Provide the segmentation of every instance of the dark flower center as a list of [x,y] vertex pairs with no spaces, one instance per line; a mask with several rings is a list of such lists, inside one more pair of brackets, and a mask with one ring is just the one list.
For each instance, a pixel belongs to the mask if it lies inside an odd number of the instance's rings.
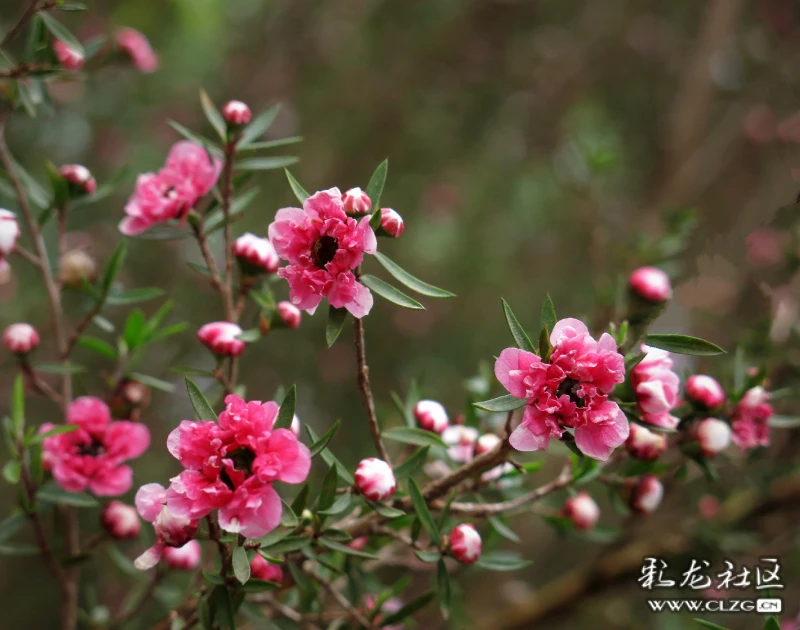
[[333,260],[338,249],[338,239],[327,235],[322,237],[314,243],[312,251],[312,258],[315,266],[321,269],[327,264]]
[[78,455],[96,457],[106,452],[105,446],[103,443],[95,438],[93,438],[91,442],[78,445]]
[[579,392],[581,385],[579,381],[571,378],[566,378],[559,386],[557,392],[557,396],[567,395],[573,403],[575,403],[578,408],[582,408],[584,406],[585,402],[583,398],[579,396]]
[[[231,453],[226,456],[233,461],[234,468],[237,470],[246,471],[248,476],[252,474],[252,465],[256,456],[250,449],[242,447]],[[235,489],[234,483],[224,468],[220,474],[220,478],[231,490]]]

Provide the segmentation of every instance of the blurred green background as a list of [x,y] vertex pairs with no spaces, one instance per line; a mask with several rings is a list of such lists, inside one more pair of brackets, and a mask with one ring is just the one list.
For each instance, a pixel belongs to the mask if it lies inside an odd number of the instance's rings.
[[[746,265],[744,237],[794,199],[797,187],[789,175],[798,155],[790,118],[798,108],[800,11],[793,0],[634,1],[492,0],[111,0],[87,2],[90,12],[59,15],[82,40],[127,24],[147,34],[162,61],[157,73],[142,76],[118,63],[90,62],[87,80],[52,86],[57,116],[16,114],[9,128],[10,149],[43,182],[45,160],[89,166],[101,184],[120,169],[128,169],[118,194],[71,216],[72,238],[103,263],[119,238],[116,227],[137,173],[158,168],[176,135],[167,118],[209,134],[197,97],[202,86],[219,105],[232,97],[247,102],[256,113],[277,102],[283,106],[267,137],[302,135],[305,141],[285,150],[301,159],[291,170],[307,189],[365,187],[373,168],[387,156],[391,165],[382,203],[403,215],[407,227],[400,240],[379,242],[381,250],[422,279],[457,293],[455,301],[426,300],[425,312],[404,311],[379,300],[366,322],[368,357],[382,418],[398,423],[388,392],[405,392],[414,377],[455,416],[465,405],[464,382],[510,342],[499,303],[505,296],[522,322],[536,322],[543,295],[549,290],[561,316],[583,317],[601,329],[611,316],[628,272],[639,263],[661,263],[676,277],[677,299],[658,324],[659,331],[692,332],[729,348],[745,339],[744,329],[766,330],[771,303],[759,284],[765,277]],[[324,311],[293,332],[277,331],[246,352],[240,370],[250,398],[270,399],[277,388],[297,382],[299,418],[321,432],[339,417],[344,421],[333,448],[348,465],[371,453],[355,383],[355,357],[349,328],[332,350],[324,348]],[[161,285],[176,304],[174,321],[189,321],[189,330],[150,354],[137,370],[163,378],[171,364],[211,368],[213,359],[193,339],[199,325],[223,317],[218,298],[185,263],[200,260],[193,241],[133,240],[123,281],[127,287]],[[514,522],[533,567],[515,574],[465,575],[465,604],[450,627],[502,627],[492,616],[532,598],[548,580],[587,562],[601,547],[576,537],[559,544],[541,520],[524,517]],[[540,622],[542,628],[690,628],[691,621],[646,613],[643,595],[631,577],[596,598],[583,598],[567,614]],[[54,628],[55,591],[35,558],[3,556],[0,565],[2,628]],[[191,411],[180,386],[175,396],[157,392],[142,418],[152,429],[153,448],[135,464],[136,484],[167,480],[178,468],[163,448],[165,435]],[[0,288],[1,325],[23,320],[37,324],[47,339],[44,295],[33,270],[17,259],[11,280]],[[280,170],[257,175],[261,194],[235,229],[264,235],[276,210],[295,201]],[[86,572],[102,578],[96,590],[86,592],[85,603],[114,604],[130,586],[130,579],[102,563]],[[650,520],[676,526],[710,487],[696,478]],[[77,389],[92,393],[101,384],[94,372],[113,369],[83,349],[76,358],[92,368]],[[714,359],[680,365],[725,374],[730,360]],[[1,395],[6,398],[15,368],[11,356],[2,357]],[[3,0],[0,21],[7,28],[23,3]],[[86,304],[75,294],[64,306],[76,322]],[[30,403],[41,422],[55,413],[47,403]],[[795,570],[788,614],[796,615],[799,575]],[[441,627],[432,612],[419,627]],[[731,628],[757,627],[733,616]],[[124,320],[125,308],[108,314],[117,323]],[[754,355],[773,352],[756,343]],[[375,262],[366,269],[386,277]],[[3,488],[3,505],[15,498]]]

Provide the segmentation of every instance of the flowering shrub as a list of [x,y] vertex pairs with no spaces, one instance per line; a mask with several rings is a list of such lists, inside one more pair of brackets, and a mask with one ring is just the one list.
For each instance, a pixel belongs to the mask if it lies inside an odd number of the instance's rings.
[[[48,166],[49,192],[22,168],[0,135],[0,161],[15,209],[0,209],[0,263],[33,265],[45,287],[51,322],[39,332],[26,322],[13,323],[3,332],[3,345],[18,371],[3,429],[8,455],[3,476],[19,490],[19,506],[0,527],[7,549],[30,527],[38,553],[60,588],[62,627],[123,627],[155,601],[168,603],[157,628],[233,628],[240,617],[262,621],[264,616],[315,629],[322,621],[354,627],[401,628],[436,598],[445,619],[455,604],[452,582],[468,564],[485,571],[518,571],[531,560],[500,548],[499,538],[520,541],[505,519],[512,514],[540,515],[559,532],[585,536],[602,533],[603,510],[593,494],[606,487],[617,510],[638,518],[654,512],[691,465],[713,479],[733,442],[742,452],[766,447],[776,419],[764,369],[731,368],[720,347],[696,337],[647,330],[674,294],[667,272],[650,265],[633,270],[619,315],[593,326],[577,318],[558,319],[551,296],[544,296],[539,322],[522,325],[504,299],[494,325],[507,324],[513,346],[495,348],[494,380],[482,379],[481,394],[508,392],[480,402],[475,395],[459,413],[411,388],[405,397],[393,396],[402,424],[375,404],[390,397],[372,388],[366,354],[364,322],[380,298],[393,308],[424,309],[406,290],[431,300],[456,297],[415,277],[384,255],[385,243],[402,248],[405,223],[399,212],[382,206],[389,162],[380,163],[363,189],[330,187],[309,194],[288,170],[284,174],[300,206],[272,210],[261,234],[234,232],[254,195],[247,174],[292,164],[291,158],[252,156],[291,141],[261,141],[274,115],[271,109],[255,116],[247,104],[232,99],[220,109],[201,91],[201,106],[214,135],[213,139],[173,122],[179,136],[160,169],[138,175],[119,219],[119,244],[99,271],[94,261],[64,247],[74,208],[100,201],[109,193],[84,165]],[[365,417],[345,419],[362,425],[372,438],[372,452],[351,471],[333,452],[339,421],[318,434],[294,414],[302,388],[286,382],[280,393],[245,391],[238,377],[239,358],[271,334],[302,335],[305,316],[326,317],[325,345],[336,345],[346,322],[352,320],[359,392]],[[167,323],[173,306],[167,301],[150,316],[133,307],[115,344],[86,332],[110,307],[132,307],[162,297],[160,287],[126,287],[122,277],[128,238],[192,238],[205,263],[194,267],[219,298],[221,314],[205,318],[192,332],[185,323]],[[9,118],[35,106],[30,94],[67,73],[80,72],[102,47],[83,45],[57,19],[62,3],[34,4],[18,24],[31,30],[31,57],[0,71],[11,87],[0,102],[0,134]],[[167,443],[151,443],[147,405],[151,386],[172,393],[175,384],[139,371],[146,348],[183,334],[211,351],[206,364],[173,369],[184,375],[188,402],[176,398]],[[99,546],[111,547],[117,563],[147,581],[134,600],[97,624],[79,595]],[[143,34],[121,27],[104,53],[121,53],[139,73],[155,72],[160,61]],[[435,575],[432,588],[418,593],[380,571],[400,558]],[[78,346],[114,362],[114,373],[96,381],[79,381]],[[148,451],[172,455],[183,470],[159,480],[134,461]],[[719,357],[703,365],[716,375],[694,374],[681,382],[674,355]],[[85,299],[76,324],[65,316],[67,292],[77,292]],[[35,395],[50,403],[47,422],[26,412],[26,402]],[[183,589],[159,589],[170,571],[192,572]],[[546,481],[536,472],[553,459],[563,465],[560,474]],[[88,531],[78,511],[97,512],[96,531]],[[539,502],[557,496],[559,509],[538,512]],[[390,281],[365,272],[377,262]],[[43,235],[52,224],[57,234],[55,247]],[[322,476],[321,485],[309,478],[314,467]],[[315,314],[325,299],[328,313]],[[58,509],[56,524],[45,516]]]

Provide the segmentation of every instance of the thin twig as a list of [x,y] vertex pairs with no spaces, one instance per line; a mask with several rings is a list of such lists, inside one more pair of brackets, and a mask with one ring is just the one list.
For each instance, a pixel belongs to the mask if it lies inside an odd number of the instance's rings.
[[307,573],[310,577],[320,583],[333,597],[342,608],[347,611],[348,615],[362,627],[369,628],[375,627],[361,612],[357,610],[349,600],[328,580],[313,570],[303,568],[303,571]]
[[363,321],[359,318],[354,318],[355,345],[356,349],[358,373],[357,372],[358,385],[361,395],[363,404],[367,413],[368,424],[371,436],[380,458],[391,466],[391,461],[382,440],[369,378],[369,368],[366,361],[364,328]]
[[119,628],[141,612],[145,607],[155,591],[157,587],[164,577],[164,572],[157,568],[146,590],[141,595],[131,609],[120,614],[110,622],[109,627],[112,630]]
[[39,374],[30,364],[26,359],[20,362],[20,368],[33,389],[37,392],[49,398],[59,406],[63,406],[63,401],[61,397],[47,382],[40,378]]
[[232,293],[233,277],[233,265],[232,234],[230,216],[230,210],[233,192],[232,179],[232,171],[236,147],[236,142],[228,141],[225,147],[225,160],[222,173],[221,184],[221,206],[225,223],[224,232],[225,260],[225,281],[226,291],[223,295],[226,319],[235,323],[235,312]]
[[13,252],[14,253],[19,255],[33,265],[40,268],[41,262],[37,256],[32,252],[31,252],[17,243]]
[[295,622],[308,630],[320,630],[318,626],[306,618],[300,613],[284,605],[278,601],[270,594],[265,594],[257,599],[275,612]]
[[39,0],[32,0],[29,4],[23,11],[17,22],[13,25],[0,42],[0,48],[4,47],[17,35],[38,9]]

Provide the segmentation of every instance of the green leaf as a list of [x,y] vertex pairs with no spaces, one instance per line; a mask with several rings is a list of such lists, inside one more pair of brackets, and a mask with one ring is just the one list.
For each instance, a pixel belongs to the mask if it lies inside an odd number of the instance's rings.
[[419,550],[414,552],[417,558],[426,563],[433,564],[438,563],[442,557],[442,553],[439,551],[429,551]]
[[184,126],[172,120],[167,120],[168,124],[184,138],[202,147],[208,152],[217,157],[223,157],[223,152],[213,141],[205,137],[190,130]]
[[800,416],[773,415],[768,422],[769,426],[775,428],[794,428],[800,426]]
[[261,333],[258,328],[254,328],[241,332],[236,338],[247,343],[252,343],[259,340],[261,337]]
[[318,508],[320,511],[327,510],[333,503],[336,497],[336,492],[338,480],[337,465],[333,464],[325,475],[320,493],[318,504]]
[[518,348],[531,352],[535,352],[536,351],[527,334],[519,323],[507,302],[503,299],[501,299],[503,309],[508,326]]
[[303,140],[303,136],[293,136],[289,137],[283,138],[268,141],[256,142],[251,143],[245,146],[238,146],[239,152],[246,151],[252,151],[269,149],[298,143]]
[[205,91],[201,89],[200,92],[200,98],[202,107],[206,117],[206,118],[224,143],[227,139],[227,125],[221,114],[219,112],[214,104]]
[[299,162],[299,158],[292,156],[272,156],[268,157],[262,157],[250,158],[241,160],[236,163],[236,168],[240,170],[254,170],[256,171],[271,170],[288,167]]
[[77,345],[101,355],[112,360],[117,360],[117,351],[112,345],[105,341],[95,337],[84,335],[78,340]]
[[2,472],[3,476],[7,482],[13,485],[19,483],[21,472],[21,462],[17,459],[11,459],[3,467]]
[[305,508],[310,488],[309,484],[305,483],[300,490],[293,501],[291,505],[292,511],[296,514],[301,514]]
[[347,555],[370,559],[378,559],[378,557],[374,554],[354,549],[338,542],[327,538],[323,536],[318,541],[321,545],[332,551],[340,552]]
[[363,284],[383,298],[402,307],[415,310],[425,310],[421,304],[404,294],[393,286],[374,276],[368,275],[364,275],[359,278]]
[[712,630],[730,630],[727,628],[710,622],[695,618],[694,621],[703,627]]
[[185,382],[189,398],[198,420],[216,421],[217,415],[197,385],[189,378],[185,378]]
[[21,435],[24,429],[25,421],[25,387],[23,373],[18,373],[15,378],[13,385],[11,401],[11,415],[12,425],[17,435]]
[[319,513],[325,516],[335,516],[343,513],[351,506],[352,500],[352,495],[349,493],[339,494],[331,506],[324,509],[320,509]]
[[51,204],[51,200],[48,192],[28,172],[16,159],[12,158],[12,162],[22,185],[26,193],[30,199],[38,208],[43,209],[48,208]]
[[[235,197],[232,201],[229,210],[227,221],[222,210],[218,209],[206,216],[205,223],[205,230],[207,236],[225,227],[227,224],[235,222],[251,203],[257,198],[260,193],[259,187],[254,187]],[[200,265],[195,265],[189,263],[192,268],[202,275],[210,276],[210,272],[207,267]]]
[[418,485],[415,480],[409,478],[408,485],[409,495],[411,499],[413,507],[422,526],[426,531],[430,537],[433,544],[439,547],[441,543],[439,530],[428,508],[425,500]]
[[552,348],[550,341],[550,332],[547,327],[542,327],[539,335],[538,346],[539,355],[545,360],[549,360],[551,354]]
[[4,545],[0,545],[0,555],[19,556],[35,555],[41,552],[40,551],[39,547],[35,545],[23,543],[11,543]]
[[290,186],[296,197],[301,204],[305,202],[305,201],[310,195],[299,183],[291,174],[288,169],[285,169],[285,173]]
[[641,352],[626,355],[624,364],[626,374],[632,370],[646,357],[646,353]]
[[186,376],[191,376],[212,377],[213,375],[209,370],[203,370],[188,366],[174,366],[170,368],[170,372]]
[[63,25],[49,13],[43,10],[38,12],[38,15],[44,24],[54,37],[62,42],[81,55],[84,56],[84,48],[78,39]]
[[380,226],[381,211],[380,202],[388,172],[388,159],[380,163],[373,173],[365,191],[372,203],[372,213],[370,221],[370,225],[375,229]]
[[[348,472],[346,468],[333,454],[328,448],[324,448],[320,453],[321,456],[326,463],[330,466],[336,464],[338,473],[341,479],[348,485],[354,485],[355,481],[352,475]],[[305,425],[305,429],[313,443],[318,441],[319,437],[310,426]]]
[[305,536],[287,536],[278,542],[269,546],[263,547],[259,550],[262,556],[270,557],[274,557],[278,555],[296,551],[310,544],[310,539]]
[[167,393],[173,393],[175,389],[175,385],[169,382],[152,376],[137,372],[131,372],[127,375],[132,379],[148,387]]
[[430,450],[430,446],[424,446],[417,450],[401,464],[394,468],[394,474],[396,479],[400,479],[411,476],[421,469],[427,459],[428,454]]
[[649,346],[680,354],[700,356],[712,356],[725,353],[723,349],[712,343],[698,338],[685,335],[673,334],[650,334],[645,337],[645,344]]
[[385,505],[379,502],[372,501],[365,498],[365,502],[377,513],[385,518],[392,519],[407,515],[404,511]]
[[452,598],[450,580],[446,565],[443,559],[440,559],[437,568],[437,582],[441,615],[446,620],[449,618]]
[[275,422],[273,429],[290,429],[295,412],[296,400],[296,385],[293,384],[281,403],[276,421]]
[[291,506],[282,499],[281,500],[282,504],[281,521],[281,526],[291,528],[297,527],[299,520],[292,509]]
[[778,620],[773,614],[767,618],[763,627],[763,630],[781,630],[781,625]]
[[203,630],[213,630],[213,622],[207,597],[202,597],[198,599],[197,606],[197,613]]
[[82,373],[86,371],[86,367],[81,365],[71,364],[47,363],[45,364],[38,364],[34,367],[37,371],[45,373],[65,375]]
[[115,295],[109,295],[105,302],[110,306],[125,306],[147,301],[162,296],[165,290],[155,287],[145,287],[125,291]]
[[323,434],[321,438],[312,444],[313,445],[309,448],[312,458],[323,451],[337,431],[340,425],[340,420],[337,419],[331,428]]
[[375,252],[374,257],[397,281],[416,292],[426,296],[437,298],[448,298],[455,297],[455,294],[424,282],[413,276],[387,257],[379,252]]
[[0,543],[4,542],[24,527],[28,520],[26,516],[22,514],[14,514],[4,519],[0,524]]
[[245,548],[241,546],[237,546],[233,551],[232,560],[234,574],[237,580],[242,584],[246,584],[250,577],[250,565]]
[[517,534],[497,516],[489,516],[488,521],[493,530],[497,532],[501,536],[506,539],[519,544],[521,540]]
[[335,343],[343,328],[348,312],[345,308],[336,308],[332,306],[329,306],[328,317],[326,328],[326,341],[329,348]]
[[37,499],[44,502],[81,507],[91,508],[100,506],[98,501],[90,495],[85,493],[72,493],[65,490],[54,484],[49,484],[39,489],[36,495]]
[[102,275],[98,282],[98,287],[102,295],[107,295],[112,286],[114,281],[122,267],[126,255],[127,247],[127,240],[121,240],[109,259]]
[[226,627],[230,629],[235,630],[235,614],[233,602],[228,587],[224,586],[216,586],[212,592],[210,597],[214,614],[215,621],[222,627]]
[[249,146],[252,142],[261,136],[267,131],[274,121],[280,109],[280,105],[276,104],[271,107],[254,118],[244,129],[237,144],[238,148],[242,149]]
[[546,328],[551,332],[557,322],[557,317],[553,302],[548,292],[541,309],[540,322],[540,328]]
[[492,553],[482,554],[475,564],[485,569],[495,571],[514,571],[529,566],[532,562],[520,558],[514,554],[497,552],[493,554]]
[[380,621],[380,627],[392,626],[398,624],[425,607],[431,602],[436,593],[432,591],[424,594],[408,603],[392,614],[384,616],[382,615]]
[[126,321],[123,335],[125,342],[130,350],[135,349],[140,346],[145,342],[146,326],[147,322],[144,313],[139,308],[131,311]]
[[80,428],[79,426],[74,424],[67,424],[63,425],[58,425],[47,431],[42,433],[38,433],[29,440],[28,439],[28,444],[34,444],[42,442],[44,439],[58,435],[72,432]]
[[518,398],[509,394],[492,399],[473,403],[474,406],[489,412],[505,412],[514,410],[523,407],[526,403],[525,399]]
[[446,446],[439,436],[432,432],[417,428],[405,427],[399,427],[385,430],[381,435],[386,439],[421,446],[445,447]]

